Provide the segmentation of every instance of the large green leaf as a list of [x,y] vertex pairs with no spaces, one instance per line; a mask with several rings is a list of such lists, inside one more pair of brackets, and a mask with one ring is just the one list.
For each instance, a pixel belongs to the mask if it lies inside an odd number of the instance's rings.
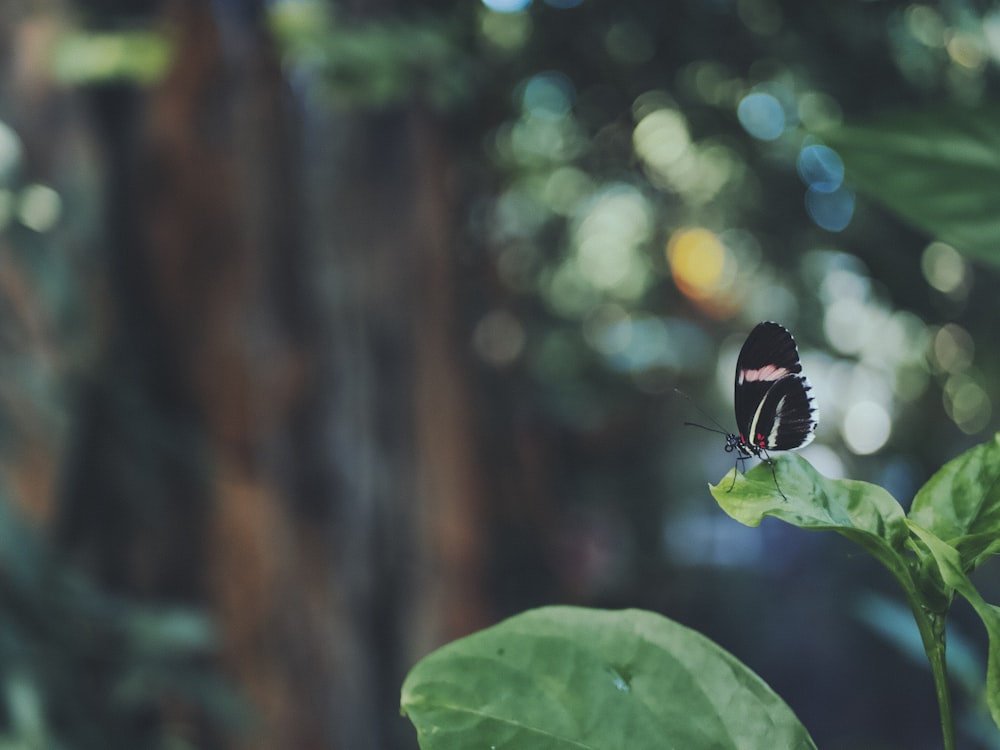
[[527,612],[437,650],[420,661],[405,679],[400,707],[416,726],[422,750],[455,750],[468,748],[534,750],[546,749],[661,750],[668,748],[738,748],[745,750],[816,747],[788,706],[753,672],[706,637],[656,614],[640,611],[604,611],[567,607],[550,607]]
[[908,575],[902,554],[908,533],[903,510],[896,500],[882,487],[854,480],[832,480],[823,476],[798,455],[790,454],[773,459],[773,465],[762,463],[742,475],[734,469],[715,486],[710,486],[710,491],[723,510],[736,520],[748,526],[757,526],[765,516],[772,516],[804,529],[836,531],[865,548],[899,577]]
[[914,499],[909,516],[912,521],[956,548],[959,553],[963,570],[970,572],[991,555],[1000,552],[1000,434],[992,439],[970,450],[946,464],[920,489]]
[[985,601],[970,580],[962,566],[960,556],[957,550],[938,537],[934,533],[911,521],[910,529],[925,545],[937,564],[944,583],[962,595],[971,605],[982,620],[988,634],[989,648],[987,663],[986,694],[987,706],[996,725],[1000,728],[1000,608]]
[[822,139],[839,153],[844,161],[850,184],[880,201],[907,221],[965,252],[996,264],[1000,262],[1000,213],[997,209],[1000,180],[1000,108],[992,106],[975,109],[947,106],[887,114],[863,124],[848,125],[821,132]]

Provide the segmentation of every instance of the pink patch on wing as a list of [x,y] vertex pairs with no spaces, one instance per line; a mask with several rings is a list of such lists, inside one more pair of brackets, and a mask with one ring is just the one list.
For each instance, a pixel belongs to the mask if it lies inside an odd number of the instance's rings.
[[740,370],[738,383],[765,381],[765,382],[776,381],[790,374],[788,369],[771,365],[757,369]]

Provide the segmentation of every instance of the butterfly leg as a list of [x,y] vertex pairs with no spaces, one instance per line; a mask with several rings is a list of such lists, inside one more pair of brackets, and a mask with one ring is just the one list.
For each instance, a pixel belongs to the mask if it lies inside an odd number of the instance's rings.
[[774,461],[765,451],[764,456],[764,460],[771,470],[773,480],[776,488],[783,499],[786,503],[788,499],[783,492],[777,480]]
[[741,469],[741,462],[745,467],[746,456],[741,455],[737,455],[736,462],[734,466],[733,479],[730,487],[726,492],[730,492],[735,488],[736,474],[737,471],[745,471],[745,469]]

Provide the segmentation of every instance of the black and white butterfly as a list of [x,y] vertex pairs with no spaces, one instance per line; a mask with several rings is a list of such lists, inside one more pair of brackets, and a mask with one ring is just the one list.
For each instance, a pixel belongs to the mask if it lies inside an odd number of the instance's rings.
[[736,453],[738,464],[754,457],[761,458],[770,464],[778,491],[785,497],[778,484],[769,452],[793,450],[804,447],[812,441],[818,422],[818,410],[811,392],[811,387],[802,370],[796,345],[788,330],[775,322],[761,322],[751,331],[742,347],[737,360],[734,393],[734,404],[738,433],[716,430],[726,436],[725,452]]
[[809,383],[802,370],[796,345],[789,331],[776,322],[761,322],[751,331],[741,349],[736,365],[734,403],[738,434],[727,434],[726,452],[736,452],[739,460],[762,456],[766,459],[769,451],[784,451],[802,448],[813,440],[818,421],[818,412]]

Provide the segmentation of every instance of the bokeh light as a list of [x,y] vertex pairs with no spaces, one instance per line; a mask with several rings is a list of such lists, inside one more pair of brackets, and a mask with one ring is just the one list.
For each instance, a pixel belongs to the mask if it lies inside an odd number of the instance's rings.
[[984,15],[982,19],[982,29],[985,41],[994,62],[1000,61],[1000,12],[993,10]]
[[865,301],[854,297],[844,296],[834,300],[826,307],[823,320],[824,333],[833,347],[842,353],[856,355],[860,353],[873,336],[879,336],[878,328],[873,323],[871,312]]
[[574,87],[566,75],[557,71],[547,71],[538,74],[527,80],[521,91],[521,104],[526,114],[544,119],[558,119],[567,115],[571,109],[574,96]]
[[951,322],[939,328],[933,337],[931,351],[934,363],[942,371],[948,373],[961,373],[973,363],[975,346],[972,336],[962,327]]
[[590,346],[605,356],[613,356],[623,351],[632,339],[631,315],[622,305],[615,303],[605,303],[595,307],[589,311],[583,322],[583,334],[585,339]]
[[62,203],[59,195],[53,188],[39,184],[26,186],[19,196],[18,217],[23,225],[38,232],[44,232],[50,230],[57,222],[61,213]]
[[927,47],[938,48],[944,46],[945,34],[947,27],[944,21],[936,9],[929,5],[917,4],[911,4],[905,9],[904,20],[907,31],[916,39]]
[[479,31],[484,40],[494,49],[509,54],[517,51],[524,47],[532,33],[531,15],[521,12],[498,12],[482,12],[480,20]]
[[841,431],[846,445],[856,455],[866,455],[874,453],[884,446],[890,437],[892,422],[889,414],[882,405],[873,401],[860,401],[851,405],[846,411],[841,426]]
[[511,161],[521,165],[535,167],[543,163],[563,164],[571,160],[586,148],[586,141],[570,117],[562,118],[527,116],[515,122],[512,126],[497,131],[497,148],[500,153],[508,155]]
[[575,258],[567,258],[554,269],[544,272],[541,287],[544,298],[553,311],[566,318],[578,319],[601,302],[601,294],[583,275]]
[[574,167],[565,166],[554,170],[545,180],[542,188],[541,197],[546,206],[554,213],[565,216],[571,215],[582,201],[594,192],[595,188],[593,181],[587,173]]
[[697,227],[680,229],[672,235],[667,246],[667,257],[675,284],[683,294],[695,301],[706,301],[713,300],[732,277],[732,273],[727,272],[727,250],[717,235],[708,229]]
[[991,400],[985,390],[975,378],[966,373],[950,375],[943,388],[943,400],[946,413],[965,434],[974,434],[986,428],[989,423],[992,412]]
[[929,244],[921,256],[921,268],[925,278],[930,286],[950,296],[958,296],[963,295],[967,287],[967,266],[965,261],[955,249],[942,242],[936,241]]
[[705,338],[691,322],[661,317],[626,315],[599,328],[593,327],[588,339],[604,354],[610,366],[618,370],[629,372],[638,372],[660,368],[676,371],[697,371],[712,357],[712,348],[706,344]]
[[483,360],[495,366],[503,366],[511,364],[520,356],[524,348],[526,339],[525,331],[519,320],[511,313],[505,310],[493,310],[486,314],[476,325],[473,332],[473,343],[477,352]]
[[802,451],[802,455],[824,476],[833,479],[845,478],[846,474],[844,463],[839,454],[831,447],[814,441]]
[[531,4],[531,0],[482,0],[483,4],[491,10],[500,13],[513,13],[523,11]]
[[762,92],[755,92],[747,95],[741,100],[737,108],[737,115],[741,124],[750,135],[760,140],[769,141],[776,140],[784,133],[787,123],[785,112],[781,103],[773,94]]
[[805,195],[805,204],[808,214],[816,225],[828,231],[835,232],[841,231],[849,225],[854,215],[855,201],[853,192],[842,186],[832,191],[819,190],[811,184]]
[[576,255],[574,260],[581,276],[586,282],[597,289],[630,299],[635,298],[644,291],[649,280],[649,267],[641,249],[649,239],[653,228],[651,208],[642,193],[631,185],[611,184],[596,194],[579,214],[572,232]]
[[840,124],[843,119],[842,109],[836,99],[819,92],[805,92],[799,97],[797,110],[800,121],[806,129],[814,131]]
[[710,138],[695,144],[691,137],[686,118],[677,107],[672,97],[662,91],[651,90],[634,99],[632,110],[637,123],[632,135],[634,151],[641,161],[647,178],[654,187],[679,196],[691,207],[703,206],[711,201],[728,185],[738,181],[744,172],[745,165],[740,156],[727,144]]
[[961,67],[974,71],[980,71],[985,65],[988,58],[988,51],[981,36],[977,34],[962,31],[948,30],[946,34],[946,49],[951,59]]
[[9,181],[20,164],[22,157],[22,148],[20,139],[14,130],[0,120],[0,183]]
[[719,107],[729,107],[741,98],[745,85],[729,67],[717,60],[700,60],[689,64],[682,69],[679,75],[679,83],[686,94],[695,100]]
[[662,108],[654,110],[642,118],[636,126],[633,133],[633,142],[636,153],[652,168],[663,174],[668,174],[670,169],[684,154],[690,146],[691,142],[684,116],[675,109]]
[[816,191],[823,193],[832,193],[842,186],[844,175],[844,165],[838,154],[834,150],[819,144],[808,144],[801,149],[797,162],[798,173],[805,184]]
[[509,188],[498,197],[493,208],[493,220],[491,226],[492,240],[499,242],[504,242],[533,236],[550,217],[550,213],[544,203],[540,201],[532,194],[527,185],[516,185]]

